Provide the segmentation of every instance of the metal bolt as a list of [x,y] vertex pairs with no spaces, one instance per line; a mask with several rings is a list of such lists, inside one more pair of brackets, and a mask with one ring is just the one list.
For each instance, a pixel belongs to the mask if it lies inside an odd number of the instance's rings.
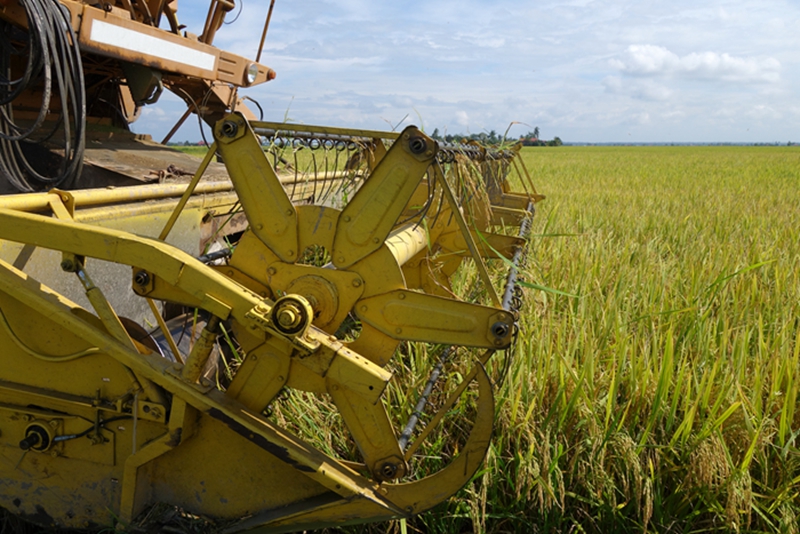
[[145,286],[149,284],[150,280],[150,276],[145,270],[140,270],[135,273],[134,278],[134,282],[139,286]]
[[286,307],[278,311],[277,317],[278,323],[282,326],[286,328],[290,328],[296,325],[299,319],[298,314],[292,308]]
[[343,218],[344,222],[350,222],[351,218],[350,216],[344,216]]
[[423,138],[419,137],[415,137],[409,140],[409,149],[413,154],[417,155],[425,153],[427,148],[427,144]]
[[503,338],[507,336],[509,332],[509,327],[507,324],[500,322],[496,322],[491,328],[493,335],[498,338]]
[[401,334],[402,332],[402,328],[398,328],[400,327],[396,328],[396,332],[397,334]]
[[75,270],[75,263],[70,259],[63,259],[60,265],[63,271],[68,272],[74,272]]
[[221,128],[221,132],[224,136],[229,137],[234,137],[238,132],[238,126],[235,122],[231,121],[225,121]]
[[387,479],[391,479],[395,477],[397,472],[397,466],[393,464],[387,462],[381,466],[380,470],[383,477]]
[[357,278],[354,278],[352,282],[353,287],[360,287],[362,283],[361,279]]
[[406,298],[406,295],[404,293],[400,293],[398,296],[399,299],[402,300]]
[[275,267],[270,267],[267,269],[267,273],[270,275],[275,275],[277,271]]
[[373,241],[373,243],[377,244],[381,241],[380,240],[378,237],[374,237],[372,241]]
[[287,209],[286,211],[286,215],[287,217],[291,217],[295,213],[293,209]]

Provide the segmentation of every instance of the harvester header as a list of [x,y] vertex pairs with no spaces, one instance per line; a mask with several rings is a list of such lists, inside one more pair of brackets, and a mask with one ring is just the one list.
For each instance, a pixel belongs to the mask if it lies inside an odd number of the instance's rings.
[[[283,532],[409,517],[425,511],[459,491],[479,469],[490,443],[494,414],[493,382],[506,366],[491,365],[494,354],[513,351],[521,293],[517,282],[538,194],[516,148],[440,143],[412,125],[398,133],[257,121],[237,92],[275,77],[268,67],[213,47],[213,36],[234,3],[212,0],[203,32],[193,36],[177,23],[177,3],[162,0],[101,2],[6,0],[0,3],[3,32],[3,173],[9,184],[26,193],[0,195],[0,471],[0,507],[41,526],[73,528],[134,527],[164,505],[188,517],[204,517],[223,532]],[[154,105],[164,88],[182,95],[191,114],[213,126],[213,137],[202,161],[128,131],[142,105]],[[456,404],[469,407],[457,433],[448,434],[449,414]],[[329,429],[302,423],[317,413]],[[448,461],[429,465],[432,450]],[[446,378],[455,369],[460,380]]]

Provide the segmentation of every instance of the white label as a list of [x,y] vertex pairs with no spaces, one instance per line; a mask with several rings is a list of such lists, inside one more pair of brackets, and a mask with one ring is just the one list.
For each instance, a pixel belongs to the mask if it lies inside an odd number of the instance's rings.
[[98,20],[93,20],[91,27],[90,40],[101,44],[110,45],[122,49],[210,71],[214,71],[215,61],[215,55],[140,32]]

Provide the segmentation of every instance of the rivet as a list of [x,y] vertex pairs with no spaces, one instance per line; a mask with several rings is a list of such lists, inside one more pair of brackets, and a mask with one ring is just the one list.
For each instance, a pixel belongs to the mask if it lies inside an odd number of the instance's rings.
[[362,283],[362,282],[359,278],[355,278],[354,280],[353,278],[352,285],[355,287],[360,287]]
[[350,222],[351,218],[350,216],[344,216],[343,218],[344,222]]
[[397,334],[401,334],[402,332],[402,328],[397,327],[396,332]]
[[263,228],[263,224],[259,224],[261,223],[257,224],[256,224],[255,228],[258,230],[262,230]]
[[287,209],[286,211],[286,215],[287,217],[291,217],[294,213],[294,210],[292,209]]
[[362,312],[366,312],[368,308],[366,307],[368,306],[364,305],[360,307]]
[[399,299],[402,300],[406,298],[406,295],[404,293],[400,293],[398,296]]
[[275,268],[276,267],[270,267],[267,269],[267,273],[270,275],[275,275],[277,271]]

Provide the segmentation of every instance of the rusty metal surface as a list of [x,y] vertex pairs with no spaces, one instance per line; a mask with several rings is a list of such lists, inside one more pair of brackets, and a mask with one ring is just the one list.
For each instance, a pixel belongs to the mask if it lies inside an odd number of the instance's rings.
[[[93,166],[105,169],[126,177],[143,182],[186,182],[196,171],[200,163],[200,159],[147,139],[133,137],[131,138],[111,139],[101,142],[88,142],[85,154],[85,162]],[[212,162],[204,175],[204,180],[213,181],[228,180],[224,164]]]

